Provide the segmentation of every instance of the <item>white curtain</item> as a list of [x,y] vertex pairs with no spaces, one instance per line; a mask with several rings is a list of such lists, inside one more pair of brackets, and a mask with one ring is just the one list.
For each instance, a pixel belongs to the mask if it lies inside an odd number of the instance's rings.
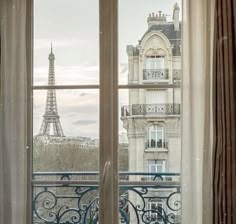
[[211,86],[212,72],[211,68],[212,62],[213,25],[214,4],[214,0],[183,0],[183,82],[182,97],[183,101],[182,106],[182,191],[182,224],[212,224],[212,126],[211,103]]
[[26,30],[27,25],[26,12],[26,0],[0,0],[1,32],[1,46],[0,101],[0,188],[0,224],[26,224],[27,176],[27,161],[26,157],[27,151],[26,119],[27,83],[27,78],[26,49],[27,45]]

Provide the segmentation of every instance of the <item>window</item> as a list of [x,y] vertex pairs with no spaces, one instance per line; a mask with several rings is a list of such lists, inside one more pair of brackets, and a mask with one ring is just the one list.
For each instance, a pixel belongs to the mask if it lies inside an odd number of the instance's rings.
[[165,58],[162,56],[147,56],[146,59],[145,67],[146,69],[155,70],[161,70],[165,69]]
[[166,172],[166,161],[164,160],[160,160],[148,159],[147,162],[147,171],[153,175],[150,175],[148,179],[151,180],[166,180],[166,177],[165,177],[161,175],[158,175],[162,173],[162,174]]
[[[53,89],[57,93],[58,99],[58,112],[61,116],[57,116],[61,123],[61,127],[53,125],[55,129],[64,129],[68,122],[65,122],[63,113],[68,113],[60,107],[62,98],[68,92],[75,92],[83,89],[96,91],[98,96],[97,101],[102,104],[97,108],[101,109],[100,120],[102,124],[100,133],[101,137],[100,142],[101,160],[98,166],[99,170],[96,174],[91,174],[96,176],[100,175],[99,189],[101,189],[99,208],[96,206],[91,206],[91,209],[96,215],[92,215],[89,220],[82,221],[82,222],[93,223],[97,222],[97,209],[101,211],[99,219],[99,223],[103,224],[110,223],[118,223],[118,209],[112,206],[117,205],[118,196],[117,194],[118,186],[117,180],[118,176],[117,167],[117,162],[118,158],[117,151],[120,152],[117,147],[118,129],[117,121],[119,117],[117,108],[118,102],[118,92],[125,92],[129,102],[133,101],[131,105],[136,104],[139,113],[132,114],[132,107],[127,107],[129,111],[126,116],[119,121],[127,131],[128,142],[130,143],[129,148],[129,170],[135,167],[134,171],[143,172],[144,165],[143,160],[154,158],[158,160],[167,156],[168,170],[174,171],[178,169],[170,164],[174,161],[168,158],[179,160],[175,157],[179,150],[178,144],[175,143],[178,141],[178,136],[175,131],[178,127],[178,114],[173,114],[168,117],[160,118],[152,114],[147,115],[145,109],[142,105],[145,104],[145,91],[148,89],[168,89],[168,100],[177,99],[172,95],[176,94],[172,90],[178,88],[179,78],[176,83],[173,76],[179,76],[179,73],[173,75],[173,69],[182,69],[179,65],[181,61],[180,53],[184,52],[185,56],[181,57],[187,62],[183,65],[184,71],[184,93],[180,94],[186,103],[182,110],[184,119],[182,123],[184,127],[182,133],[184,138],[183,147],[183,152],[182,160],[189,169],[182,169],[184,174],[181,178],[183,184],[176,193],[182,191],[185,200],[195,204],[185,210],[186,206],[184,206],[183,219],[191,223],[191,219],[197,222],[201,222],[202,218],[202,213],[210,218],[211,213],[208,209],[211,200],[202,201],[207,192],[210,192],[211,180],[212,173],[210,169],[212,165],[210,161],[212,157],[210,150],[205,150],[207,146],[212,144],[208,140],[211,132],[210,123],[205,121],[210,121],[209,117],[210,113],[211,90],[210,86],[211,82],[210,71],[210,65],[212,65],[211,42],[211,38],[205,38],[213,36],[210,28],[216,27],[211,24],[211,19],[212,11],[222,12],[222,7],[225,9],[226,3],[213,7],[213,1],[186,1],[183,16],[185,20],[183,25],[179,20],[180,16],[179,12],[181,8],[176,3],[173,12],[173,17],[165,15],[170,15],[168,8],[173,8],[168,6],[169,0],[159,4],[158,0],[141,0],[137,2],[143,1],[144,5],[139,5],[139,3],[135,2],[130,0],[130,5],[127,5],[127,1],[122,5],[122,0],[119,6],[119,12],[125,12],[119,16],[123,18],[124,33],[119,31],[119,34],[127,35],[132,34],[130,38],[126,38],[125,44],[128,42],[134,45],[127,47],[127,51],[120,50],[128,54],[128,58],[128,62],[125,66],[119,59],[119,67],[117,62],[118,51],[117,48],[118,44],[117,31],[117,1],[109,0],[111,1],[99,0],[100,5],[96,10],[96,12],[100,11],[101,19],[100,17],[101,25],[97,33],[101,36],[100,40],[101,54],[98,58],[101,63],[100,69],[101,81],[96,82],[92,81],[83,86],[81,82],[76,82],[70,77],[67,83],[59,82],[54,86],[48,85],[47,83],[39,84],[34,83],[32,90],[27,88],[31,85],[31,78],[27,79],[23,74],[28,74],[31,69],[30,62],[32,42],[30,38],[31,30],[27,23],[34,19],[29,11],[28,3],[32,2],[23,0],[16,4],[15,1],[8,4],[3,0],[3,10],[1,14],[3,20],[1,32],[3,50],[1,48],[2,57],[2,67],[1,74],[3,78],[1,84],[3,83],[3,106],[1,112],[3,124],[3,140],[1,145],[6,145],[0,148],[3,152],[2,160],[7,162],[2,167],[5,174],[9,168],[9,175],[5,175],[3,183],[3,195],[5,195],[2,205],[3,209],[9,210],[9,214],[19,214],[19,222],[25,215],[24,211],[17,210],[24,207],[25,179],[24,173],[31,174],[30,170],[25,172],[24,166],[34,157],[30,154],[31,148],[30,141],[32,136],[31,115],[31,109],[34,104],[37,112],[37,103],[35,106],[35,98],[31,105],[25,105],[25,97],[31,99],[37,91],[46,93]],[[40,178],[36,178],[37,175],[46,175],[45,173],[37,174],[33,173],[33,177],[32,182],[28,181],[27,185],[32,186],[39,189],[40,187],[49,194],[43,204],[48,209],[53,209],[48,212],[50,218],[56,218],[55,223],[67,223],[70,221],[64,220],[58,220],[61,215],[65,214],[62,209],[68,208],[65,204],[61,207],[54,204],[62,198],[68,202],[67,194],[62,195],[68,191],[65,188],[73,188],[77,185],[82,186],[82,182],[77,181],[80,179],[71,179],[76,173],[66,173],[67,171],[57,174],[53,173],[59,171],[63,167],[61,162],[65,162],[69,156],[72,160],[67,164],[78,164],[78,158],[73,156],[70,150],[66,150],[65,154],[59,153],[60,146],[64,144],[64,134],[55,134],[51,137],[52,132],[48,132],[42,129],[42,134],[49,133],[50,138],[45,138],[43,142],[38,143],[43,145],[40,148],[44,154],[43,163],[47,159],[46,152],[49,153],[51,149],[57,151],[51,155],[57,157],[54,161],[58,161],[58,155],[62,158],[52,173],[60,177],[51,180]],[[89,1],[65,1],[67,5],[60,5],[63,0],[40,0],[43,4],[50,2],[54,7],[48,7],[49,4],[42,7],[42,13],[37,14],[44,20],[40,26],[41,30],[49,24],[54,24],[51,30],[47,28],[47,32],[52,31],[56,31],[63,35],[66,33],[68,37],[74,37],[75,33],[66,30],[71,24],[64,21],[68,18],[76,22],[76,26],[72,26],[74,31],[80,33],[82,38],[83,32],[78,32],[77,28],[81,27],[79,22],[83,21],[88,31],[94,30],[89,23],[96,20],[91,19],[94,13],[88,13],[79,20],[74,17],[81,14],[78,10],[74,10],[77,3],[85,4]],[[151,48],[155,50],[162,49],[166,49],[166,66],[169,70],[169,80],[165,80],[165,84],[158,82],[154,83],[151,81],[148,86],[145,84],[144,73],[143,73],[146,51]],[[166,124],[169,147],[175,147],[177,151],[170,150],[167,152],[145,152],[144,147],[146,127],[148,123],[162,123],[163,121]],[[79,54],[73,57],[69,57],[70,53],[65,49],[61,50],[59,56],[63,51],[64,59],[72,66],[78,62],[85,65],[91,65],[89,61],[83,60],[83,58],[87,58],[93,54],[88,54],[82,49],[79,51],[83,53],[80,58],[78,49],[74,50]],[[93,33],[89,33],[88,38],[83,38],[64,42],[53,39],[52,43],[57,42],[56,50],[59,46],[63,47],[80,42],[85,48],[89,49],[94,42],[90,40],[90,45],[84,44],[83,40],[93,37]],[[148,26],[144,29],[143,19],[150,10],[150,4],[156,13],[156,6],[165,11],[148,15]],[[46,212],[36,208],[40,203],[36,203],[36,195],[29,191],[29,199],[33,195],[33,202],[34,216],[38,212],[45,216]],[[44,43],[52,40],[54,35],[48,35],[48,40],[41,36],[41,40],[34,40],[40,42],[37,48],[40,51],[45,52]],[[90,119],[86,119],[86,122],[79,120],[74,120],[74,125],[79,125],[83,124],[83,128],[79,127],[76,131],[85,130],[84,126],[95,122]],[[4,206],[6,198],[7,203],[12,201],[10,199],[20,194],[23,200],[17,200],[13,201],[15,206]],[[95,150],[90,151],[86,148],[82,149],[88,153],[88,159],[82,156],[80,157],[84,163],[89,164],[88,161]],[[63,19],[59,20],[48,19],[45,12],[50,8],[50,13],[53,17],[57,14]],[[136,15],[140,16],[140,20],[134,19],[138,22],[128,29],[124,24],[128,24]],[[81,99],[73,100],[70,98],[63,102],[71,103],[72,107],[82,102]],[[84,139],[78,138],[78,146],[87,147],[87,137]],[[118,75],[117,74],[118,66],[123,82],[128,81],[123,86],[120,82],[117,86]],[[98,187],[97,181],[93,182],[84,182],[94,189]],[[224,209],[224,204],[217,201],[216,205],[221,213]],[[181,30],[184,30],[184,40],[187,40],[186,44],[181,44]],[[65,16],[61,13],[55,13],[60,8],[62,11],[67,9],[69,14]],[[83,68],[82,75],[84,77],[96,67],[88,70]],[[80,217],[84,217],[80,208],[76,207],[77,208],[70,211],[80,213]],[[37,223],[54,223],[54,220],[48,220],[42,219]],[[133,184],[136,184],[140,178],[138,173],[136,172],[137,177],[133,178]],[[82,192],[77,188],[74,195],[78,200],[78,196]],[[11,187],[13,194],[8,196],[7,188]],[[71,222],[80,222],[73,214]],[[221,18],[217,18],[214,25],[221,24]],[[28,159],[27,163],[21,159],[26,153]],[[146,189],[144,186],[145,191],[150,189],[156,183],[151,183]],[[0,217],[7,223],[8,214]],[[62,74],[63,78],[68,78],[68,70]],[[189,190],[193,187],[202,197]],[[57,69],[62,65],[62,61],[57,60]],[[72,111],[67,118],[77,117]],[[216,41],[223,40],[215,32]],[[71,69],[75,71],[76,75],[81,74],[81,70]],[[27,106],[28,116],[22,116]],[[232,19],[226,25],[232,30],[229,25],[233,25]],[[33,156],[36,156],[41,153],[40,150],[35,152]],[[86,112],[91,111],[95,112],[94,108],[88,108]],[[202,172],[205,167],[209,168],[209,172]],[[218,26],[219,30],[225,29],[224,25]],[[27,137],[27,148],[25,145],[24,137]],[[231,214],[223,212],[222,214],[228,214],[228,218],[232,218]],[[107,211],[108,220],[103,220]],[[131,215],[122,217],[124,220],[131,217]],[[87,95],[87,93],[79,93],[81,97]],[[120,182],[120,188],[124,187],[124,182]],[[77,150],[73,141],[72,146],[76,152]],[[139,35],[141,34],[141,29],[144,30],[143,37]],[[220,73],[226,75],[228,71],[226,67],[226,71]],[[13,216],[8,218],[14,220],[18,218]],[[122,46],[122,42],[119,37],[119,46]],[[35,62],[42,59],[34,57]],[[88,8],[93,9],[93,4],[90,4]],[[82,209],[87,204],[82,202]],[[126,209],[131,214],[130,206]],[[28,136],[25,135],[25,131],[30,132]],[[167,216],[169,218],[173,217],[173,213]],[[222,49],[225,51],[233,51],[230,49]],[[61,138],[56,139],[57,135],[61,135]],[[134,205],[133,208],[140,208],[139,206]],[[142,209],[138,212],[141,217]],[[31,91],[27,97],[25,93]],[[73,132],[73,128],[66,128]],[[90,134],[94,129],[90,127]],[[123,173],[121,171],[120,175],[128,175]],[[19,186],[15,184],[18,179]],[[16,115],[21,115],[18,120]],[[52,139],[55,144],[50,144]],[[73,6],[69,10],[67,6]],[[180,46],[184,46],[181,52]],[[39,100],[42,94],[38,94]],[[18,152],[20,156],[14,156]],[[230,134],[225,137],[231,138]],[[5,146],[9,148],[4,151]],[[98,101],[101,95],[101,102]],[[141,10],[145,15],[141,15]],[[27,62],[23,59],[27,57]],[[45,74],[45,69],[41,72]],[[21,90],[19,95],[17,90]],[[207,151],[207,155],[205,155],[204,151]],[[17,169],[12,165],[17,165]],[[126,180],[131,180],[131,178],[126,178]],[[203,187],[201,183],[206,183]],[[130,197],[130,193],[127,193],[128,197]],[[123,197],[127,203],[127,198]],[[227,16],[226,10],[223,11]],[[122,18],[119,24],[122,24]],[[137,29],[140,34],[137,35]],[[233,91],[227,89],[230,93]],[[15,176],[20,178],[11,178]],[[179,183],[175,182],[173,186]],[[137,40],[135,37],[140,36]],[[17,77],[19,78],[20,82],[18,82]],[[220,51],[218,55],[222,55]],[[20,56],[22,60],[18,60]],[[11,61],[11,65],[7,64]],[[217,196],[224,192],[220,192]],[[229,205],[229,213],[231,209]],[[128,213],[120,213],[124,215]],[[227,33],[222,36],[227,36]],[[45,116],[45,119],[50,117]],[[23,132],[23,135],[18,135]],[[223,149],[226,144],[223,144]],[[15,175],[19,172],[20,175]],[[229,183],[232,178],[229,178]],[[36,189],[35,193],[39,192]],[[113,216],[109,214],[114,214],[114,219]],[[210,224],[210,221],[205,222]],[[214,65],[217,67],[218,63]],[[88,103],[90,101],[86,98]],[[105,187],[106,192],[103,191]],[[45,100],[44,96],[41,97]],[[22,102],[20,100],[24,98]],[[94,141],[96,144],[98,141]],[[46,164],[52,165],[46,162]],[[64,190],[58,190],[64,188]],[[227,8],[232,9],[232,7]],[[131,10],[123,11],[129,9]],[[70,140],[67,135],[68,140]],[[227,146],[229,145],[227,141]],[[221,166],[221,161],[219,161]],[[69,203],[69,208],[71,207]],[[31,168],[30,164],[29,169]]]
[[[156,199],[162,197],[165,189],[152,183],[142,195],[137,193],[142,190],[145,183],[141,182],[142,178],[149,181],[150,173],[165,173],[166,161],[155,151],[155,160],[148,159],[148,173],[145,166],[147,160],[145,152],[145,143],[147,148],[167,148],[164,125],[165,121],[178,123],[180,114],[168,119],[166,115],[173,114],[163,107],[146,107],[145,103],[165,105],[168,100],[173,98],[173,88],[180,88],[180,84],[173,84],[168,75],[171,69],[165,60],[166,53],[160,49],[158,54],[142,54],[152,46],[158,50],[160,45],[165,45],[166,50],[176,43],[165,41],[164,35],[168,36],[168,32],[159,35],[160,31],[160,22],[167,24],[175,36],[173,21],[167,22],[167,15],[162,13],[157,16],[150,16],[146,25],[146,11],[139,9],[146,28],[142,30],[144,35],[138,45],[128,45],[132,35],[131,29],[136,27],[137,20],[126,21],[133,9],[126,0],[90,0],[86,1],[72,0],[73,4],[65,0],[59,0],[57,8],[50,0],[34,0],[34,82],[32,87],[34,139],[33,164],[33,200],[32,205],[33,223],[68,223],[72,222],[89,223],[115,224],[119,222],[126,223],[142,223],[149,206],[153,210],[151,216],[158,214],[158,220],[164,220],[162,216],[162,202],[158,201],[148,206],[149,198]],[[146,78],[151,80],[147,85],[144,81],[145,69],[155,70],[152,74]],[[179,193],[177,187],[167,186],[169,195],[174,192]],[[165,84],[158,84],[152,81],[156,79],[164,79]],[[153,0],[146,10],[150,11],[155,4]],[[41,128],[48,122],[53,129]],[[139,30],[135,30],[135,39],[139,39]],[[139,4],[146,6],[146,0],[141,0]],[[49,39],[53,39],[51,49],[47,49],[50,44]],[[139,209],[141,201],[145,203],[143,209]],[[179,65],[180,55],[173,55],[179,57],[176,61]],[[170,6],[172,12],[174,1]],[[131,104],[125,107],[124,102]],[[52,107],[53,113],[47,109]],[[120,8],[117,12],[117,3]],[[180,152],[179,146],[176,151]],[[48,60],[44,58],[49,55]]]
[[148,172],[155,173],[164,173],[166,171],[165,166],[165,160],[148,160]]
[[149,104],[155,104],[159,105],[163,104],[167,104],[167,91],[165,90],[147,90],[146,97],[146,103]]
[[150,55],[152,56],[147,56],[145,57],[145,61],[143,73],[143,80],[147,81],[156,80],[160,81],[161,80],[168,80],[169,76],[169,74],[167,66],[165,64],[165,57],[163,56],[156,56]]
[[148,208],[150,211],[148,215],[149,216],[148,218],[154,223],[158,221],[161,221],[157,223],[164,223],[162,222],[163,218],[164,210],[163,206],[163,202],[161,201],[152,201],[148,203]]
[[146,147],[149,148],[163,148],[167,147],[167,145],[165,141],[165,131],[163,126],[158,124],[154,124],[156,125],[152,125],[147,128],[147,138]]

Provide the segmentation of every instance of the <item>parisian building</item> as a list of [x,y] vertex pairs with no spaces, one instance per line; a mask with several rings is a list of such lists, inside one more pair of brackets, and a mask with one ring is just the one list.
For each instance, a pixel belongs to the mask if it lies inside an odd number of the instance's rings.
[[[180,173],[181,147],[181,142],[180,138],[181,130],[180,110],[181,100],[181,91],[180,87],[181,79],[181,31],[180,8],[176,2],[173,11],[173,16],[171,21],[168,20],[166,15],[161,12],[150,14],[147,19],[147,30],[136,45],[127,45],[128,65],[128,84],[133,85],[156,84],[157,88],[153,87],[148,88],[132,89],[129,90],[129,105],[121,107],[121,119],[126,130],[129,143],[128,156],[129,154],[129,171],[142,172],[165,173]],[[151,208],[165,205],[161,200],[157,200],[148,205]],[[166,181],[177,181],[172,178],[166,177]],[[131,213],[131,223],[135,223],[134,218]],[[141,180],[140,177],[134,177],[133,180]],[[135,196],[130,195],[134,201]],[[162,197],[166,192],[161,192]]]

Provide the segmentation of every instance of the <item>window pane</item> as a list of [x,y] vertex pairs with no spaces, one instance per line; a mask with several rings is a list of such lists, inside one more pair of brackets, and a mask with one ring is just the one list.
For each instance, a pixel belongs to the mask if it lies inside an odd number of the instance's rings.
[[33,127],[34,135],[34,171],[98,171],[98,139],[99,133],[98,110],[98,90],[52,90],[56,92],[56,101],[54,101],[54,111],[51,110],[50,104],[52,103],[48,97],[51,90],[34,90],[34,123]]
[[[181,9],[181,1],[170,0],[172,1],[150,0],[147,1],[143,0],[136,1],[132,0],[125,1],[121,0],[119,2],[119,80],[120,84],[148,82],[167,81],[172,79],[179,80],[180,78],[181,63],[180,59],[181,49],[181,11],[175,10],[175,20],[172,19],[173,13],[173,8],[177,1]],[[154,32],[156,32],[161,35],[155,35]]]
[[56,84],[60,85],[79,84],[98,84],[99,80],[99,30],[98,0],[88,0],[84,1],[76,0],[34,0],[34,85],[46,85],[48,82],[48,56],[50,52],[51,42],[53,48],[53,52],[55,55],[55,62]]
[[[127,135],[127,154],[129,166],[126,173],[121,173],[120,178],[126,177],[127,181],[132,181],[132,188],[120,186],[120,191],[126,194],[128,211],[127,216],[131,223],[178,223],[180,219],[180,183],[181,135],[181,116],[180,111],[181,97],[181,92],[180,85],[173,89],[172,84],[179,84],[181,80],[181,53],[180,49],[181,43],[181,24],[180,17],[181,5],[176,4],[176,1],[142,0],[137,1],[131,0],[119,0],[119,57],[120,73],[119,80],[120,84],[139,85],[149,84],[147,88],[135,88],[119,91],[120,107],[120,134]],[[137,194],[134,190],[141,191],[146,184],[145,193],[141,195]],[[157,87],[156,83],[162,85],[162,87]],[[139,211],[135,208],[141,208]],[[167,204],[171,202],[170,206]]]

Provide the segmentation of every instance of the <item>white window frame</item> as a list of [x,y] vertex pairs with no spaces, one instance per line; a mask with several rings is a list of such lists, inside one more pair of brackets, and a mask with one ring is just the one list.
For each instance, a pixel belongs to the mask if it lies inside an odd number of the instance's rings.
[[[148,148],[155,148],[153,149],[164,148],[165,146],[165,130],[164,126],[163,126],[159,124],[153,124],[149,126],[148,127],[146,133],[147,138],[146,140]],[[161,140],[161,147],[158,147],[158,140]],[[157,137],[160,135],[162,136],[161,139]],[[157,128],[159,127],[160,129]],[[154,139],[153,137],[154,135]],[[154,147],[153,145],[154,143]]]
[[160,56],[155,55],[151,56],[146,56],[145,59],[145,69],[156,70],[164,70],[165,68],[165,58],[164,56]]
[[[180,84],[154,84],[118,85],[118,0],[99,0],[99,9],[100,27],[99,31],[100,35],[100,85],[58,85],[52,88],[57,89],[100,89],[100,135],[99,156],[100,160],[99,177],[99,223],[106,224],[119,224],[119,214],[118,191],[119,187],[118,182],[118,119],[119,112],[118,103],[118,89],[148,89],[179,88]],[[28,126],[28,144],[30,149],[28,152],[28,165],[29,163],[27,189],[28,195],[27,202],[28,206],[27,215],[28,224],[32,223],[32,177],[33,133],[32,129],[33,107],[33,92],[36,90],[46,90],[49,86],[34,86],[33,83],[33,13],[33,0],[27,0],[27,19],[31,21],[31,23],[28,28],[29,33],[27,33],[28,43],[27,55],[29,59],[28,86],[27,93],[28,91],[28,114],[29,114],[27,122]]]
[[[152,172],[152,170],[153,167],[155,171],[154,171],[155,172],[158,173],[164,173],[166,170],[166,161],[164,160],[148,160],[148,172]],[[159,170],[159,167],[161,167],[161,171],[157,171]]]

